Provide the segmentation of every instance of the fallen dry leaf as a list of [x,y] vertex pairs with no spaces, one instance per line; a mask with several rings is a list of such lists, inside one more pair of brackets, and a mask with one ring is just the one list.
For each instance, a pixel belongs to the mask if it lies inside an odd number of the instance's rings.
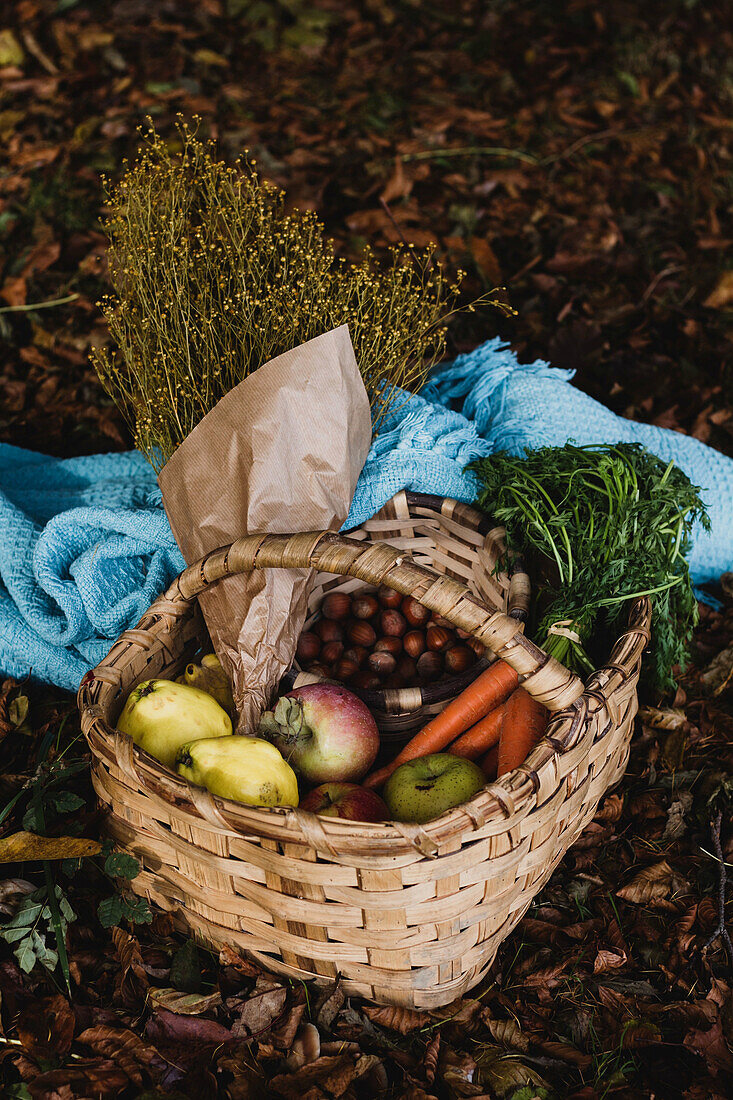
[[704,301],[703,305],[708,308],[719,309],[727,308],[733,301],[733,269],[723,273],[718,282],[713,290]]
[[217,1022],[203,1017],[182,1015],[158,1008],[148,1022],[145,1029],[146,1035],[155,1042],[162,1040],[172,1040],[180,1044],[207,1045],[217,1045],[228,1042],[233,1038],[230,1030]]
[[143,1081],[139,1066],[146,1066],[159,1057],[154,1049],[147,1044],[132,1030],[125,1028],[117,1028],[106,1026],[96,1026],[84,1030],[78,1037],[78,1042],[88,1046],[96,1053],[110,1059],[120,1066],[132,1083],[142,1087]]
[[648,1021],[632,1020],[624,1025],[621,1036],[621,1045],[623,1049],[631,1049],[646,1046],[660,1041],[661,1037],[660,1029],[654,1024]]
[[593,968],[593,973],[598,974],[623,967],[627,961],[627,957],[625,952],[618,952],[605,949],[600,949],[595,957]]
[[298,1002],[291,1004],[284,1016],[272,1026],[268,1039],[279,1049],[285,1051],[290,1050],[301,1025],[307,1006],[305,998]]
[[319,997],[315,1006],[315,1019],[318,1026],[324,1030],[329,1030],[339,1012],[346,1002],[346,998],[340,982],[338,978],[331,986],[326,988]]
[[25,305],[27,297],[27,284],[25,279],[21,277],[15,277],[6,280],[0,289],[0,296],[7,302],[9,306],[15,307]]
[[316,1084],[321,1084],[331,1079],[339,1088],[341,1080],[345,1081],[343,1092],[354,1078],[355,1067],[351,1059],[344,1056],[323,1056],[310,1063],[303,1066],[294,1073],[277,1075],[268,1083],[274,1092],[291,1100],[300,1100],[305,1090]]
[[519,1026],[512,1020],[498,1020],[485,1018],[486,1025],[493,1039],[502,1046],[525,1053],[530,1049],[529,1039],[524,1034]]
[[61,243],[47,238],[41,241],[34,247],[26,258],[20,274],[23,278],[28,279],[35,274],[45,271],[58,261],[61,251]]
[[461,1027],[467,1034],[471,1033],[484,1006],[480,1000],[466,996],[451,1002],[447,1005],[430,1011],[430,1016],[434,1019],[449,1021],[452,1025]]
[[23,897],[35,890],[37,886],[26,879],[13,878],[0,881],[0,914],[4,916],[12,916]]
[[120,1092],[129,1086],[130,1080],[124,1070],[111,1059],[78,1059],[72,1064],[35,1075],[27,1088],[33,1100],[74,1100],[78,1097],[88,1097],[97,1100],[104,1100],[117,1097]]
[[73,837],[46,837],[22,831],[0,839],[0,863],[10,863],[41,860],[60,860],[70,858],[79,858],[96,855],[101,851],[102,843],[96,840]]
[[566,1061],[581,1068],[585,1068],[589,1066],[593,1060],[591,1056],[566,1043],[548,1040],[534,1040],[536,1046],[538,1047],[551,1057]]
[[33,1058],[44,1060],[66,1054],[71,1046],[75,1025],[74,1013],[68,1001],[61,994],[38,1001],[20,1013],[16,1025],[17,1033],[23,1047]]
[[700,675],[700,680],[712,694],[719,695],[733,685],[733,644],[718,653]]
[[19,67],[23,65],[25,58],[24,52],[14,33],[10,28],[0,30],[0,68],[11,66]]
[[233,967],[241,974],[250,977],[258,977],[263,973],[262,968],[241,955],[225,944],[220,950],[219,957],[220,965]]
[[615,793],[607,796],[603,799],[595,815],[595,820],[610,823],[615,823],[620,819],[623,812],[623,799],[619,794]]
[[510,1097],[526,1085],[549,1091],[548,1083],[536,1070],[520,1061],[516,1055],[508,1055],[496,1048],[489,1048],[477,1058],[476,1084],[484,1086],[488,1085],[492,1090],[489,1096]]
[[208,994],[200,993],[185,993],[173,988],[150,988],[148,992],[148,1000],[154,1007],[163,1008],[171,1012],[184,1015],[200,1015],[220,1005],[221,1001],[221,994],[217,991]]
[[430,1023],[429,1014],[411,1009],[398,1006],[383,1006],[363,1005],[363,1014],[374,1023],[389,1030],[393,1030],[405,1035],[424,1027]]
[[413,181],[407,177],[401,157],[396,157],[393,174],[387,182],[380,195],[380,201],[388,204],[405,197],[409,195],[413,186]]
[[115,988],[117,994],[127,1006],[133,1007],[143,1000],[149,985],[149,980],[144,965],[138,941],[134,936],[119,928],[113,928],[111,933],[116,952],[120,963],[120,970],[117,976]]
[[733,1053],[723,1033],[721,1021],[717,1019],[708,1030],[691,1029],[684,1038],[684,1045],[699,1054],[703,1058],[710,1073],[715,1076],[722,1072],[728,1074],[733,1073]]
[[687,718],[684,710],[675,708],[657,708],[649,706],[641,706],[638,713],[642,723],[652,729],[674,730],[686,725]]
[[437,1031],[433,1039],[429,1042],[422,1060],[422,1065],[425,1079],[428,1084],[432,1084],[435,1078],[438,1069],[441,1040],[440,1031]]
[[649,867],[642,869],[627,885],[616,891],[617,896],[635,904],[642,905],[666,897],[682,888],[685,884],[683,879],[678,875],[666,861],[662,861]]
[[502,273],[498,258],[490,244],[485,238],[475,236],[470,239],[470,251],[476,265],[487,284],[492,288],[500,286],[502,280]]
[[240,1010],[239,1019],[235,1021],[232,1027],[232,1034],[236,1037],[260,1036],[265,1033],[282,1013],[287,999],[287,991],[283,986],[265,991],[246,1000]]

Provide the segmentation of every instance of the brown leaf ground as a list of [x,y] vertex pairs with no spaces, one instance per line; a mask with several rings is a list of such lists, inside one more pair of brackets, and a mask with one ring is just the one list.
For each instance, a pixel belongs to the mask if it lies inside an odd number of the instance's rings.
[[[17,0],[0,14],[0,341],[0,440],[62,455],[126,448],[130,438],[87,364],[88,349],[106,338],[95,304],[105,283],[99,173],[116,174],[147,114],[167,136],[178,112],[200,115],[228,158],[248,146],[266,176],[287,188],[291,204],[317,208],[345,255],[404,236],[419,244],[435,239],[451,265],[467,269],[467,294],[505,283],[519,316],[469,315],[451,335],[453,352],[500,332],[525,360],[540,357],[577,370],[576,384],[625,415],[678,429],[733,453],[730,257],[732,40],[725,4],[682,0],[540,3],[523,0],[278,0],[116,0]],[[551,1097],[715,1100],[733,1095],[731,970],[719,936],[706,946],[720,919],[719,863],[709,823],[721,809],[721,858],[732,864],[733,697],[727,648],[733,644],[733,602],[722,613],[704,612],[692,669],[673,700],[646,699],[627,775],[502,950],[490,979],[450,1011],[427,1016],[373,1009],[299,987],[282,988],[253,967],[181,947],[163,915],[136,926],[119,915],[102,857],[51,867],[76,915],[67,932],[72,996],[40,966],[23,974],[9,945],[0,944],[0,1074],[8,1097],[231,1097],[366,1098]],[[50,783],[63,761],[84,756],[72,703],[51,693],[7,684],[0,689],[1,797],[3,836],[30,829],[28,777]],[[84,801],[50,812],[48,834],[97,837],[100,825],[83,771],[65,776],[58,787]],[[0,897],[3,921],[45,880],[37,863],[6,866]],[[100,899],[126,925],[111,934],[96,916]],[[55,941],[45,917],[40,920],[49,948]],[[29,715],[13,699],[29,696]]]

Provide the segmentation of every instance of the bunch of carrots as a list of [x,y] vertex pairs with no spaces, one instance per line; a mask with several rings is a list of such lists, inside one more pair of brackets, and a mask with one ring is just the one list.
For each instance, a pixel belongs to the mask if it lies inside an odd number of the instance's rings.
[[391,762],[368,776],[363,782],[368,787],[379,788],[401,764],[419,757],[443,751],[477,761],[489,780],[499,777],[521,765],[531,750],[543,737],[547,723],[547,711],[520,686],[517,673],[504,660],[497,660],[471,683],[461,694],[409,741]]

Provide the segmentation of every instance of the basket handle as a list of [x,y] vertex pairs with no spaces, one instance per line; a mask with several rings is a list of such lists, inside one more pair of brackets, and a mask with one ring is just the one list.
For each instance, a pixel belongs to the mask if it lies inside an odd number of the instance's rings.
[[294,534],[253,534],[213,551],[183,571],[162,598],[192,600],[217,581],[229,576],[258,569],[279,568],[309,568],[328,573],[352,576],[375,586],[383,584],[412,597],[475,637],[523,677],[522,686],[550,711],[559,711],[572,704],[584,691],[583,681],[523,635],[523,624],[501,612],[491,612],[463,583],[416,562],[406,553],[382,542],[366,543],[329,531]]

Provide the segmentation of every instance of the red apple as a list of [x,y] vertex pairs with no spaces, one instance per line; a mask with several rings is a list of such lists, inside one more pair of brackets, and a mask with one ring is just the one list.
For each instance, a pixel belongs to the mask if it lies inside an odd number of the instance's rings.
[[369,770],[379,749],[379,735],[376,723],[369,709],[356,695],[339,684],[318,683],[305,685],[278,699],[274,709],[264,713],[260,721],[260,735],[273,742],[300,777],[308,783],[341,782],[358,782]]
[[324,816],[335,817],[351,820],[377,822],[389,820],[389,813],[383,800],[373,791],[355,784],[333,782],[323,784],[313,789],[300,801],[299,808]]

